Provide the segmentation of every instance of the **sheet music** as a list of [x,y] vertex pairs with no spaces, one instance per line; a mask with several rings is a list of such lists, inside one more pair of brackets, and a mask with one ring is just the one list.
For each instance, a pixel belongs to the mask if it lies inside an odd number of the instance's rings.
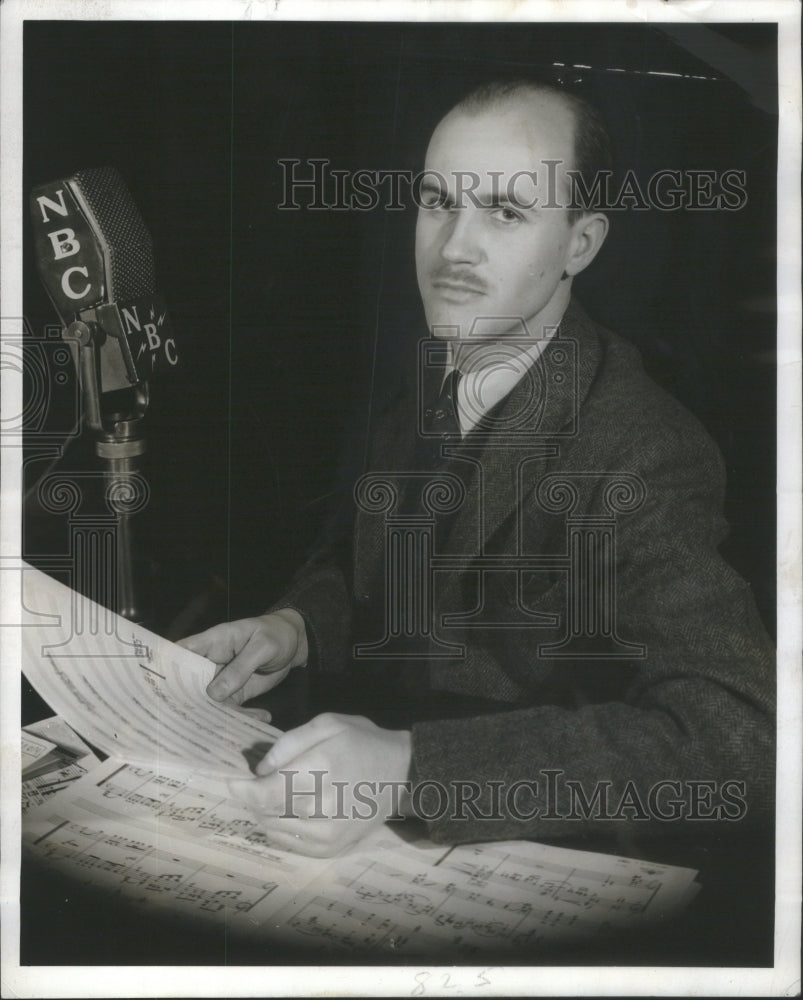
[[[81,884],[101,888],[123,896],[138,907],[152,906],[205,920],[225,920],[229,928],[245,935],[272,936],[278,911],[289,906],[309,882],[324,873],[334,863],[329,859],[315,859],[271,848],[244,807],[225,799],[225,783],[205,775],[170,776],[109,759],[61,794],[26,816],[23,825],[23,846],[27,855],[43,866],[76,878]],[[412,851],[424,859],[440,860],[448,849],[427,843],[410,847],[389,831],[381,830],[358,849],[398,854]]]
[[389,856],[353,855],[336,862],[285,911],[276,917],[283,924],[278,934],[289,943],[312,941],[323,951],[345,954],[367,950],[424,957],[442,955],[445,946],[462,958],[480,957],[484,951],[519,951],[565,940],[578,940],[602,936],[614,930],[676,915],[698,891],[693,870],[524,842],[505,842],[454,848],[438,865],[426,865],[408,852]]
[[505,908],[523,913],[526,926],[536,923],[546,930],[588,924],[588,916],[593,914],[593,927],[588,928],[596,933],[637,924],[642,925],[661,920],[683,908],[699,890],[695,870],[617,856],[567,849],[531,842],[506,842],[455,848],[444,861],[439,870],[468,878],[468,886],[505,902]]
[[251,773],[249,765],[264,755],[280,731],[236,709],[213,702],[204,691],[215,670],[211,662],[111,613],[37,570],[28,567],[23,574],[24,620],[22,635],[24,673],[45,701],[76,730],[106,754],[146,765],[166,762],[215,774]]
[[27,733],[23,729],[21,737],[21,751],[22,771],[23,773],[38,761],[55,749],[55,743],[51,742],[36,735]]
[[[258,865],[218,848],[211,851],[207,845],[173,837],[159,824],[131,827],[127,817],[97,816],[62,795],[36,810],[37,820],[24,826],[24,850],[45,868],[53,868],[75,879],[79,884],[99,888],[123,897],[134,906],[169,911],[181,917],[206,921],[225,921],[230,931],[250,935],[291,899],[295,890],[284,865],[262,858]],[[290,862],[300,866],[303,858]]]
[[530,950],[556,941],[585,939],[676,915],[697,890],[693,870],[524,842],[508,842],[451,848],[423,842],[405,843],[390,824],[344,856],[329,860],[311,859],[272,848],[253,817],[242,806],[225,798],[225,783],[209,776],[162,773],[110,759],[24,819],[24,850],[40,863],[127,897],[139,906],[153,905],[204,919],[235,920],[239,932],[329,954],[385,953],[424,957],[442,955],[445,949],[464,959],[488,952]]
[[70,752],[80,759],[91,757],[95,764],[100,762],[83,740],[75,733],[63,719],[58,716],[54,716],[26,725],[23,729],[24,733],[48,740],[59,747]]
[[21,788],[21,808],[23,815],[29,810],[45,802],[48,798],[57,794],[87,773],[90,767],[85,761],[75,762],[23,781]]
[[[56,794],[101,763],[97,757],[58,715],[26,726],[22,731],[23,762],[21,791],[22,799],[21,806],[23,814],[33,807],[41,804],[49,797]],[[41,751],[34,761],[29,758],[26,766],[26,748],[33,742]]]
[[[29,623],[22,629],[26,673],[41,695],[90,741],[112,756],[31,811],[23,820],[25,851],[40,863],[125,896],[138,906],[155,906],[209,920],[225,920],[239,931],[326,953],[381,952],[414,956],[442,955],[445,948],[467,959],[487,951],[534,949],[553,941],[593,937],[676,914],[697,891],[692,870],[523,842],[509,842],[453,848],[406,842],[388,826],[341,858],[320,861],[274,849],[248,808],[230,799],[224,775],[248,770],[248,754],[263,755],[279,731],[208,699],[204,689],[215,668],[207,661],[109,613],[34,570],[25,572],[24,594]],[[34,742],[56,735],[52,728],[34,733]]]
[[[244,805],[229,798],[226,782],[201,773],[169,772],[125,763],[111,757],[59,799],[53,807],[83,825],[100,828],[110,822],[134,834],[145,836],[154,830],[180,844],[201,846],[209,860],[218,849],[259,865],[266,864],[279,876],[295,885],[305,884],[315,872],[318,862],[272,848],[251,811]],[[49,813],[34,816],[29,824],[39,829],[43,821],[49,822]]]

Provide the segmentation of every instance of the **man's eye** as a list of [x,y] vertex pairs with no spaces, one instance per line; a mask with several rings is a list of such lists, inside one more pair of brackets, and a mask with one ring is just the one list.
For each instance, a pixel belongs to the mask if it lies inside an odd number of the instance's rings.
[[431,210],[447,207],[447,203],[448,199],[443,194],[429,193],[421,195],[420,204],[422,208]]
[[498,207],[493,214],[494,217],[505,223],[514,223],[522,220],[522,215],[517,211],[508,207]]

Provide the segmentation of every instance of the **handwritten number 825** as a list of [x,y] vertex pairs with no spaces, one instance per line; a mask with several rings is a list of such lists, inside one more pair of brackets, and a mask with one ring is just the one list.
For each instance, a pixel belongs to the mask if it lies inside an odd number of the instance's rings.
[[[414,997],[424,996],[426,992],[426,984],[433,978],[433,974],[427,971],[421,971],[414,976],[416,984],[410,995]],[[486,974],[491,970],[485,969],[478,973],[476,979],[473,984],[475,988],[492,984]],[[457,989],[459,984],[452,981],[450,974],[445,973],[440,976],[441,986],[444,989]]]

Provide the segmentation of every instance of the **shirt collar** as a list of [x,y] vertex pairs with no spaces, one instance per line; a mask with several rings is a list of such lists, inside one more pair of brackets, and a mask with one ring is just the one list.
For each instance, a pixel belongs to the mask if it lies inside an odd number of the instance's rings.
[[[498,352],[485,364],[478,365],[469,372],[463,374],[459,380],[457,394],[457,413],[461,431],[464,438],[492,408],[508,395],[539,358],[546,344],[556,331],[553,326],[544,337],[533,342],[532,346],[521,353],[511,354],[509,358],[499,358]],[[444,381],[455,368],[451,343],[449,357],[444,372]]]

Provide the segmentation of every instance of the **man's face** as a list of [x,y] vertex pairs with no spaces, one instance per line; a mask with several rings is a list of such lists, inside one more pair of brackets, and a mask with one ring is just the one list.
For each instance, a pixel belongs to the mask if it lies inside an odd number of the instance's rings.
[[[416,229],[416,262],[418,282],[430,331],[436,336],[494,340],[523,335],[521,320],[532,338],[543,337],[543,326],[557,325],[569,299],[569,282],[561,282],[574,230],[566,208],[567,186],[565,171],[573,167],[573,114],[557,99],[530,95],[472,114],[452,111],[436,128],[428,149]],[[559,166],[547,167],[543,161],[560,161]]]

